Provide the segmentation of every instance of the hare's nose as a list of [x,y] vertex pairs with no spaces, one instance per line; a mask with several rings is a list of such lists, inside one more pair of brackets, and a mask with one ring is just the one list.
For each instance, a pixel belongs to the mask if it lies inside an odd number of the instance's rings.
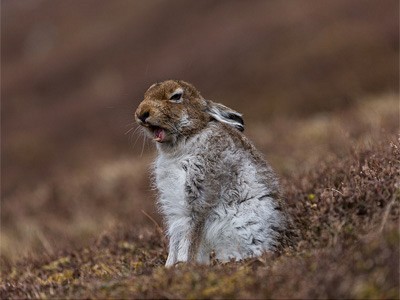
[[138,114],[138,118],[144,123],[146,122],[146,120],[150,115],[149,111],[146,111],[140,114]]

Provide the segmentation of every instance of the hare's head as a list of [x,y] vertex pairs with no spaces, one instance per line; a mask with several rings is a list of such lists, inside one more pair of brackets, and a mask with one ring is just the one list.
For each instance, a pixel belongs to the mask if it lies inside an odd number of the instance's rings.
[[169,143],[173,144],[183,137],[188,137],[198,132],[207,126],[210,121],[218,121],[230,125],[241,131],[245,130],[241,114],[223,105],[204,99],[193,85],[180,80],[169,80],[159,83],[154,84],[144,93],[144,99],[140,104],[135,113],[135,118],[138,124],[147,128],[147,133],[156,141],[160,143]]

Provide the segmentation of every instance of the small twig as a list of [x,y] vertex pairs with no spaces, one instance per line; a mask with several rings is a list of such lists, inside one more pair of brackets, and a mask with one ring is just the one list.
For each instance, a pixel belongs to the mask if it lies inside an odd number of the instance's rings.
[[168,242],[164,235],[164,233],[161,227],[154,218],[153,218],[143,210],[140,211],[148,218],[152,221],[155,226],[158,233],[160,234],[162,243],[164,246],[164,248],[167,248],[168,246]]
[[48,254],[53,255],[54,253],[54,252],[53,248],[48,240],[41,231],[38,230],[35,232],[37,237]]
[[337,190],[333,188],[326,188],[326,189],[334,191],[338,193],[343,196],[344,196],[344,194]]
[[382,232],[384,228],[385,224],[387,221],[391,208],[394,203],[396,199],[396,195],[394,193],[391,200],[389,203],[388,203],[385,209],[383,216],[382,222],[378,231],[378,232]]
[[161,227],[154,218],[153,218],[143,210],[141,210],[142,213],[152,221],[155,226],[157,230],[161,235],[161,236],[165,236],[163,234],[163,231]]

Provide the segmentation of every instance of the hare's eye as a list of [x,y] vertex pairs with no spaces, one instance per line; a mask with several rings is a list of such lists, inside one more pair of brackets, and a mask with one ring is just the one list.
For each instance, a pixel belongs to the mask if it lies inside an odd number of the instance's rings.
[[182,93],[177,93],[173,94],[170,98],[170,100],[177,101],[181,100],[182,96]]

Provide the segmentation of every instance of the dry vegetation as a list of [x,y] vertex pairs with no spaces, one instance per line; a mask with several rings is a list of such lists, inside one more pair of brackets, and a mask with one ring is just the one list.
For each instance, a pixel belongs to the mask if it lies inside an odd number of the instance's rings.
[[[140,226],[128,226],[130,218],[147,218],[140,210],[140,203],[135,204],[134,199],[142,195],[136,190],[147,185],[143,178],[145,167],[133,174],[134,165],[124,161],[108,166],[95,176],[66,185],[65,181],[55,182],[44,191],[35,191],[45,198],[43,206],[37,208],[49,227],[46,236],[53,236],[50,230],[61,231],[57,226],[61,223],[77,231],[77,236],[71,233],[70,238],[79,239],[86,222],[90,222],[90,212],[107,221],[107,214],[97,207],[103,204],[126,222],[103,232],[96,240],[81,247],[68,245],[62,236],[55,244],[64,245],[66,250],[47,249],[49,242],[38,238],[37,247],[47,250],[47,255],[36,255],[11,265],[3,259],[2,280],[2,298],[37,298],[54,297],[87,298],[122,297],[145,298],[250,298],[258,297],[391,298],[399,298],[399,200],[400,196],[399,181],[400,144],[395,133],[398,119],[396,97],[389,96],[375,101],[370,100],[345,112],[325,115],[326,124],[315,127],[315,120],[291,120],[298,125],[290,129],[280,122],[271,124],[271,128],[277,135],[282,130],[288,131],[293,148],[301,147],[294,157],[308,159],[309,149],[303,143],[323,148],[313,153],[315,157],[299,172],[296,165],[287,166],[282,181],[290,214],[296,226],[296,246],[280,253],[238,263],[221,264],[215,261],[212,267],[180,265],[169,270],[163,267],[167,254],[163,235],[155,225],[145,225],[143,221],[135,220]],[[357,120],[357,114],[372,120],[375,114],[380,114],[376,124],[370,127]],[[351,126],[345,127],[341,121],[344,116],[352,116]],[[57,211],[45,207],[53,201],[57,197]],[[23,223],[30,216],[14,213]],[[385,134],[375,125],[385,123]],[[331,139],[333,148],[328,147],[324,139]],[[84,204],[85,199],[96,199],[89,205]],[[382,100],[386,105],[379,111],[378,107]],[[118,204],[110,204],[110,199],[118,199]],[[87,215],[87,220],[82,220],[80,214]],[[330,131],[320,132],[322,127]],[[34,207],[26,211],[35,212]],[[349,138],[356,134],[357,138]]]
[[[283,2],[253,1],[253,8],[242,1],[232,2],[229,10],[223,2],[201,1],[186,6],[180,1],[153,1],[144,6],[135,1],[96,1],[97,14],[92,14],[94,2],[88,0],[76,11],[76,1],[44,2],[3,2],[2,13],[2,116],[1,265],[0,298],[314,298],[399,298],[399,250],[400,169],[398,61],[398,1],[356,1],[304,2],[302,8]],[[155,195],[149,182],[149,166],[154,156],[154,147],[145,143],[143,155],[139,132],[124,135],[132,122],[131,114],[145,88],[154,81],[171,77],[193,81],[205,95],[244,112],[248,135],[280,174],[289,214],[293,220],[295,246],[260,258],[224,264],[214,261],[212,266],[184,265],[165,270],[166,241],[162,232],[162,221],[155,208]],[[181,12],[182,20],[162,21],[166,10]],[[185,45],[192,45],[197,51],[187,50]],[[167,57],[163,53],[176,53]]]

